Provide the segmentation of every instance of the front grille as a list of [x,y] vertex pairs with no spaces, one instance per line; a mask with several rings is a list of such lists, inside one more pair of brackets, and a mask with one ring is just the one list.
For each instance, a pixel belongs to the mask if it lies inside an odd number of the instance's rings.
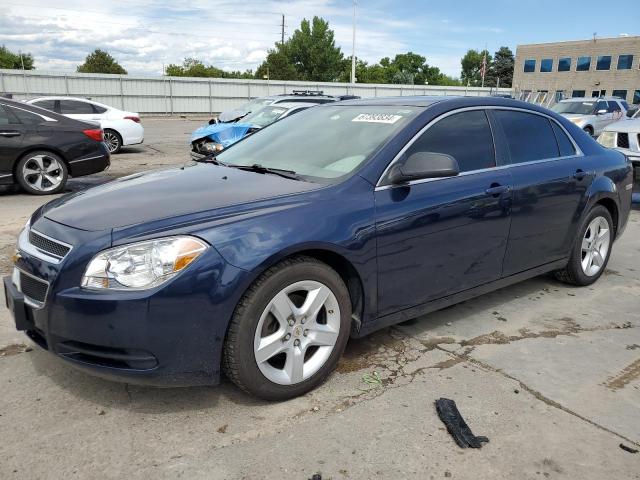
[[20,291],[27,297],[38,302],[44,303],[45,301],[48,289],[48,284],[46,281],[35,278],[20,271]]
[[66,245],[42,235],[30,229],[29,234],[29,242],[38,249],[50,255],[60,259],[64,258],[71,249],[70,247]]
[[629,147],[629,138],[628,133],[623,132],[619,132],[618,134],[617,132],[617,147],[619,148],[623,148],[628,149]]

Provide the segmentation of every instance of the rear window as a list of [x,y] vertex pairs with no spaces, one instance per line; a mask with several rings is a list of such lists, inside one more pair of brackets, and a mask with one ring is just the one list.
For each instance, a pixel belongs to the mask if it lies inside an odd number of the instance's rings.
[[559,152],[557,142],[549,119],[540,115],[522,112],[502,110],[497,110],[495,115],[502,128],[506,138],[511,164],[530,162],[559,157]]

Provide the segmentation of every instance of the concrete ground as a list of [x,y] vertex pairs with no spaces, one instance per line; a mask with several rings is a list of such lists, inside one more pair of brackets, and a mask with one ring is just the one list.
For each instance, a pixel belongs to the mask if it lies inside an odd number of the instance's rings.
[[[351,342],[337,370],[324,385],[304,397],[281,403],[266,403],[243,394],[227,381],[217,388],[154,389],[109,382],[79,372],[35,346],[15,330],[7,310],[0,306],[0,479],[69,478],[307,479],[319,472],[323,479],[416,478],[503,479],[640,479],[640,454],[623,450],[620,445],[640,450],[640,211],[635,210],[624,236],[616,243],[606,274],[591,288],[571,288],[546,275]],[[71,191],[121,175],[183,162],[187,157],[187,135],[202,121],[145,119],[146,143],[113,157],[109,172],[70,182]],[[30,212],[49,199],[9,193],[0,196],[0,274],[8,273],[14,240]],[[474,433],[491,439],[481,450],[463,450],[457,447],[436,415],[433,403],[440,396],[454,399]]]

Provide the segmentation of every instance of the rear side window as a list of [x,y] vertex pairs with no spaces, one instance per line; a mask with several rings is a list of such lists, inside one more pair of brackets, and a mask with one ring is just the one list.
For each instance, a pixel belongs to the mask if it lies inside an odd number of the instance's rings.
[[495,115],[505,135],[509,153],[510,164],[523,163],[559,157],[559,152],[557,142],[550,121],[544,116],[517,111],[497,110]]
[[461,172],[490,168],[496,166],[493,138],[487,117],[484,111],[479,110],[453,114],[437,122],[423,133],[409,148],[406,153],[406,158],[417,152],[431,152],[448,154],[454,157],[458,162]]
[[552,120],[551,123],[559,148],[560,156],[571,156],[576,154],[575,148],[573,144],[561,127]]
[[60,112],[63,114],[93,114],[94,112],[92,105],[88,103],[70,100],[60,100]]
[[108,110],[106,108],[93,104],[91,104],[92,107],[94,112],[100,114],[104,113]]
[[12,123],[12,121],[9,116],[9,114],[1,104],[0,107],[0,126],[4,126],[8,125]]
[[41,101],[33,102],[33,105],[52,111],[56,110],[55,109],[55,100],[43,100]]
[[38,115],[21,109],[9,107],[10,111],[14,114],[21,123],[27,125],[32,125],[39,124],[45,121],[42,117]]

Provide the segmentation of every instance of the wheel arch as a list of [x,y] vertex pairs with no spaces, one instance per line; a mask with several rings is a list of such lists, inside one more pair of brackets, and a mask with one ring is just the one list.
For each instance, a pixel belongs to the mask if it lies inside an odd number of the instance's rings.
[[588,215],[588,212],[597,205],[602,205],[610,212],[614,226],[614,234],[613,238],[615,239],[620,228],[620,211],[618,193],[616,185],[609,177],[601,176],[596,179],[591,186],[589,193],[589,200],[587,206],[584,211],[584,215]]

